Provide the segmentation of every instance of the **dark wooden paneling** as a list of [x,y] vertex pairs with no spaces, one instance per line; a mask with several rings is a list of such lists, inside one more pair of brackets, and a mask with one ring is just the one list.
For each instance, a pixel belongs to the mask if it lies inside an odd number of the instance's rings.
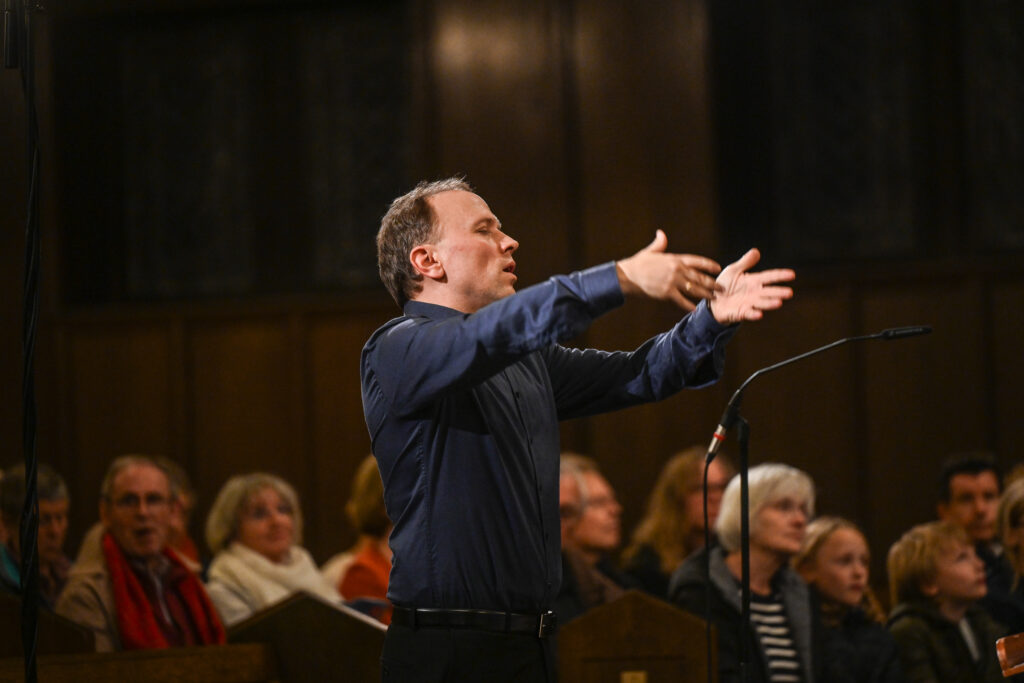
[[362,458],[370,453],[370,442],[362,411],[359,372],[359,351],[370,335],[387,317],[375,314],[317,317],[310,321],[308,331],[308,392],[311,408],[311,455],[315,476],[308,494],[309,499],[317,504],[309,510],[310,516],[316,516],[321,532],[314,545],[312,540],[307,546],[321,562],[355,542],[355,535],[344,513],[352,478]]
[[[576,247],[585,266],[627,256],[649,244],[657,227],[667,231],[670,251],[714,254],[715,244],[709,122],[707,118],[706,21],[702,2],[627,5],[611,2],[577,4],[574,41],[575,74],[578,84],[579,176],[583,235]],[[624,503],[624,529],[628,532],[643,510],[646,497],[666,457],[711,433],[714,409],[713,391],[684,394],[658,405],[641,407],[588,420],[585,432],[573,434],[565,445],[592,453],[601,463]],[[597,322],[579,343],[606,349],[633,349],[651,335],[671,327],[683,313],[669,304],[629,301],[626,306]]]
[[522,286],[532,284],[554,273],[567,271],[578,227],[570,224],[566,174],[566,142],[563,136],[563,109],[558,18],[553,1],[511,0],[442,0],[435,3],[430,50],[434,72],[432,78],[435,158],[433,168],[436,175],[465,173],[502,222],[506,231],[521,243],[516,265]]
[[713,226],[714,210],[706,53],[708,26],[703,1],[627,4],[607,1],[580,4],[577,10],[576,61],[579,85],[579,123],[582,155],[581,172],[583,217],[586,229],[584,249],[589,263],[626,256],[649,243],[657,227],[667,231],[670,250],[715,255],[717,243]]
[[171,388],[171,375],[179,370],[168,343],[168,327],[161,323],[123,323],[107,321],[70,327],[65,333],[66,370],[61,374],[68,385],[62,389],[62,398],[68,402],[70,438],[64,440],[75,457],[73,471],[64,473],[71,487],[75,510],[72,532],[82,533],[96,518],[100,484],[108,464],[116,456],[127,453],[147,453],[174,456],[175,430],[171,405],[176,398]]
[[[294,333],[287,317],[268,316],[255,318],[196,323],[187,333],[189,393],[187,400],[193,411],[190,416],[196,480],[201,500],[200,510],[204,515],[223,483],[232,475],[256,471],[270,471],[289,481],[301,495],[309,489],[308,437],[302,427],[304,406],[301,389],[301,365],[302,339]],[[303,513],[309,517],[310,501],[302,498]]]
[[994,405],[991,442],[1006,469],[1024,461],[1024,446],[1019,435],[1021,421],[1024,414],[1024,366],[1022,362],[1021,340],[1024,336],[1024,282],[1000,283],[993,286],[989,314],[992,319],[992,342],[990,358],[991,370],[994,375],[994,389],[991,399]]
[[931,324],[935,331],[929,336],[871,345],[864,350],[865,465],[871,486],[866,498],[870,517],[865,522],[878,556],[883,557],[889,545],[908,527],[934,518],[938,471],[943,459],[953,452],[991,446],[987,396],[991,389],[986,372],[983,299],[980,284],[960,281],[955,289],[944,283],[909,284],[902,287],[877,287],[864,293],[863,314],[866,329],[877,329],[912,324]]

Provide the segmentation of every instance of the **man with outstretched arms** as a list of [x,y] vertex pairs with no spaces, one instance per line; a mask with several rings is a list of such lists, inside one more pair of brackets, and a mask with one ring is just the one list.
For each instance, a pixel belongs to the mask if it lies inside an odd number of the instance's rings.
[[[382,656],[383,681],[553,681],[550,634],[554,626],[549,610],[560,584],[559,421],[663,399],[686,387],[700,387],[715,381],[721,373],[725,344],[741,320],[756,320],[791,296],[791,289],[775,283],[791,280],[794,272],[783,269],[748,273],[761,257],[755,249],[724,269],[705,257],[667,253],[667,237],[659,229],[652,244],[629,258],[547,280],[517,293],[514,253],[519,246],[482,199],[463,181],[456,178],[421,184],[392,203],[377,236],[379,273],[404,314],[375,331],[360,356],[364,413],[384,485],[387,510],[394,525],[390,540],[394,555],[388,595],[395,607]],[[580,334],[599,316],[623,304],[626,296],[666,300],[689,312],[673,328],[628,353],[564,348],[558,343]]]

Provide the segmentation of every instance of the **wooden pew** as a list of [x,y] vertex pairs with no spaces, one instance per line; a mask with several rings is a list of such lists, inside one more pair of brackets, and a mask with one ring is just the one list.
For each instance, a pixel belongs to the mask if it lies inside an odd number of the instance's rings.
[[[567,682],[585,681],[589,683],[707,683],[708,667],[706,627],[704,620],[639,591],[631,590],[615,601],[595,608],[558,629],[558,645],[559,680]],[[715,635],[712,630],[712,680],[717,681],[717,654]]]
[[[102,653],[51,655],[37,657],[38,680],[42,683],[178,683],[274,683],[279,680],[276,661],[272,648],[264,643],[229,645]],[[24,683],[24,661],[20,658],[0,659],[0,683]]]
[[[61,616],[40,607],[37,622],[37,655],[71,653],[90,653],[95,651],[94,637],[91,631]],[[21,629],[21,601],[19,597],[7,594],[0,594],[0,658],[23,657]]]
[[349,681],[359,683],[380,681],[380,658],[386,627],[375,620],[347,607],[331,605],[305,594],[297,594],[258,613],[229,629],[228,638],[231,643],[261,642],[270,644],[274,650],[282,683],[298,683],[321,680]]

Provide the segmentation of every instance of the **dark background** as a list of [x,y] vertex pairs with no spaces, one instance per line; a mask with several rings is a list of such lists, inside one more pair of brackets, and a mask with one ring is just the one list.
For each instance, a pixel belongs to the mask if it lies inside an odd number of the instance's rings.
[[[838,338],[900,325],[931,324],[933,335],[900,342],[849,346],[761,379],[745,395],[754,462],[784,461],[806,469],[818,483],[819,511],[849,516],[867,529],[878,582],[887,547],[904,529],[933,516],[938,463],[952,451],[991,448],[1007,469],[1024,458],[1017,437],[1024,270],[1024,4],[1007,0],[870,1],[688,0],[666,3],[566,0],[445,0],[374,3],[327,3],[160,0],[143,12],[120,0],[68,0],[35,15],[42,145],[43,311],[36,359],[40,458],[66,475],[73,495],[72,548],[95,518],[99,483],[109,459],[124,452],[163,453],[184,464],[201,493],[195,532],[220,486],[231,473],[268,469],[294,482],[302,497],[308,547],[320,562],[353,542],[342,513],[351,475],[369,448],[358,385],[358,352],[371,331],[399,311],[376,279],[372,236],[389,201],[420,179],[465,173],[520,244],[520,283],[632,254],[664,228],[674,251],[706,254],[726,264],[754,244],[763,248],[766,264],[797,268],[796,299],[761,323],[745,325],[730,347],[727,373],[718,386],[655,405],[564,425],[563,446],[596,456],[623,501],[626,530],[636,523],[660,466],[672,452],[708,438],[730,394],[752,370]],[[25,108],[17,71],[0,73],[0,432],[4,466],[21,458],[21,304],[25,192]],[[576,344],[631,349],[678,318],[668,305],[633,302],[596,323]]]

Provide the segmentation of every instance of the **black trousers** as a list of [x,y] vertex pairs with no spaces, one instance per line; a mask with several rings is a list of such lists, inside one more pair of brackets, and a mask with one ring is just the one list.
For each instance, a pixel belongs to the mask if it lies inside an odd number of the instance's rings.
[[381,658],[382,682],[390,683],[556,683],[553,644],[550,638],[539,638],[533,635],[500,633],[470,629],[440,628],[414,628],[393,624],[388,627]]

